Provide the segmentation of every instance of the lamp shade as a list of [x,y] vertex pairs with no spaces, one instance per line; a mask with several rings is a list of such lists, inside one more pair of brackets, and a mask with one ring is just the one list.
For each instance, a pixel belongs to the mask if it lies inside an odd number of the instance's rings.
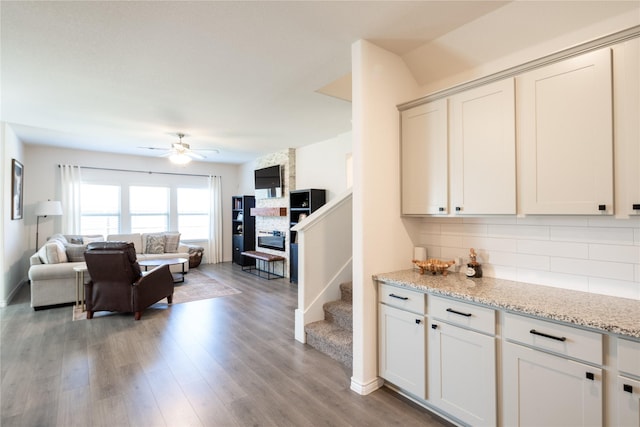
[[37,203],[36,207],[34,212],[36,216],[59,216],[63,214],[62,206],[60,201],[42,201]]

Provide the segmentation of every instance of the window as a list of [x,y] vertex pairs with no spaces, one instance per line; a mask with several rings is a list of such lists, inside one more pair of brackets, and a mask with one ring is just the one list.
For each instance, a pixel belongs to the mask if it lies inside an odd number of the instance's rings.
[[81,225],[79,233],[86,234],[98,234],[104,236],[122,233],[148,233],[168,231],[180,231],[182,239],[196,241],[208,240],[210,227],[209,210],[209,190],[205,179],[201,177],[182,177],[128,173],[87,169],[81,189]]
[[129,202],[129,207],[131,218],[131,233],[163,232],[169,229],[169,188],[161,187],[145,187],[133,186],[129,188],[130,199]]
[[81,184],[81,234],[99,234],[104,236],[119,233],[120,225],[120,186],[110,185]]
[[209,235],[209,193],[207,189],[193,188],[177,188],[178,225],[182,240],[187,240],[208,239]]

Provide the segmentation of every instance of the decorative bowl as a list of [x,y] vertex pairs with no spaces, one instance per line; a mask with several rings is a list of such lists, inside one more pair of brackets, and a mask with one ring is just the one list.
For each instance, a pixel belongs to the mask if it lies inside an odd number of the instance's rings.
[[424,261],[412,260],[412,261],[420,270],[420,274],[424,274],[426,272],[430,272],[434,275],[440,273],[445,277],[448,273],[448,268],[455,264],[455,261],[452,260],[448,261],[443,261],[436,259],[431,258]]

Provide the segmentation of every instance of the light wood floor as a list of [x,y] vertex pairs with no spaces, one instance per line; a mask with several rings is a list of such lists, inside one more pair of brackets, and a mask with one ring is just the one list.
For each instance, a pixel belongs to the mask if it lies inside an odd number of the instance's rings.
[[349,390],[351,373],[330,358],[293,339],[294,312],[297,302],[297,287],[282,279],[268,281],[240,271],[238,266],[225,263],[216,265],[201,265],[199,269],[214,278],[241,291],[238,295],[174,305],[161,304],[146,310],[141,321],[135,322],[131,314],[110,314],[90,320],[72,321],[72,307],[64,307],[34,312],[29,306],[29,287],[23,287],[15,301],[1,311],[0,371],[1,377],[1,426],[219,426],[439,426],[448,424],[385,388],[366,396],[361,396]]

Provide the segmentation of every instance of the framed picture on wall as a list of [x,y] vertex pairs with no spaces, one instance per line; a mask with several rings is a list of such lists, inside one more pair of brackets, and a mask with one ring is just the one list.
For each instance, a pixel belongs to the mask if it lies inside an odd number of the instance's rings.
[[15,159],[12,159],[12,195],[11,204],[12,220],[18,220],[23,218],[23,174],[24,176],[23,165]]

